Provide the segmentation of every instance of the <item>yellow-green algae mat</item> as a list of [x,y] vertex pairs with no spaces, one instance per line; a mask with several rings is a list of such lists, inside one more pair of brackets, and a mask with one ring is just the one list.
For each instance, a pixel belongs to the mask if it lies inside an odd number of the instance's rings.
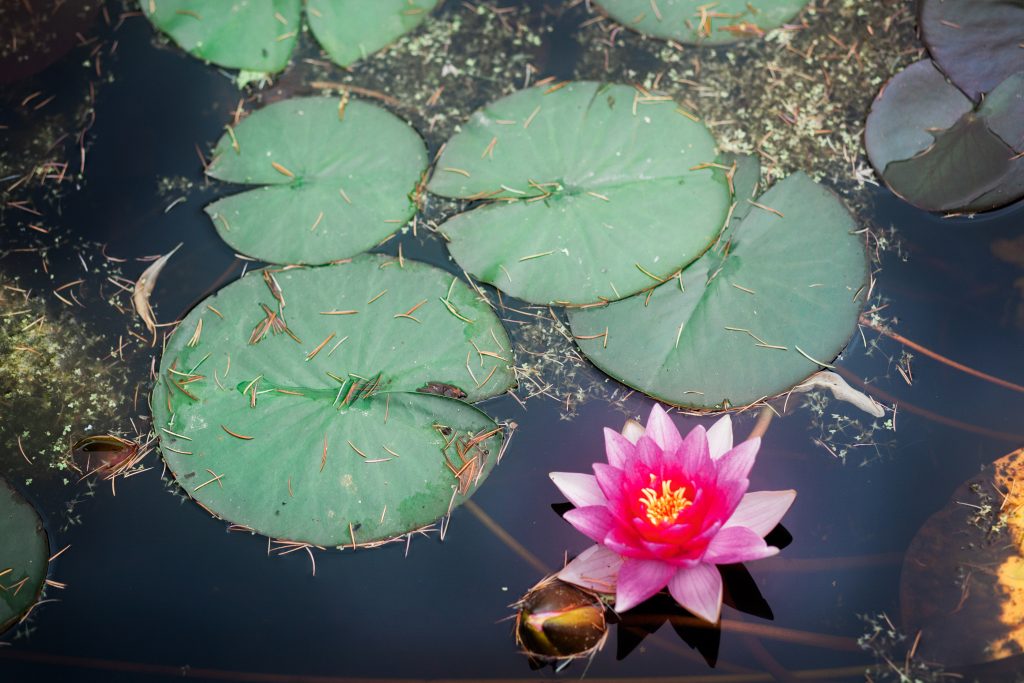
[[304,3],[306,22],[317,40],[335,63],[346,66],[384,47],[417,26],[437,4],[437,0],[307,0],[303,3],[299,0],[139,0],[141,9],[153,25],[168,35],[182,48],[194,56],[224,67],[274,73],[283,70],[287,65],[302,27],[302,11]]
[[16,623],[37,601],[45,581],[48,568],[49,545],[41,519],[34,508],[0,476],[0,633]]
[[371,543],[396,537],[432,523],[472,494],[494,466],[504,436],[494,421],[468,403],[503,393],[514,384],[511,344],[496,315],[470,288],[446,272],[423,263],[365,254],[345,263],[313,268],[282,268],[252,272],[200,303],[182,321],[167,344],[151,405],[164,459],[183,489],[213,514],[271,537],[331,546]]
[[865,246],[854,219],[838,197],[800,172],[783,179],[753,202],[738,187],[749,184],[737,174],[737,206],[732,223],[713,247],[677,276],[644,293],[602,307],[569,310],[571,328],[583,353],[599,368],[620,381],[662,401],[697,410],[719,410],[747,405],[785,392],[838,357],[852,335],[866,295],[868,273]]

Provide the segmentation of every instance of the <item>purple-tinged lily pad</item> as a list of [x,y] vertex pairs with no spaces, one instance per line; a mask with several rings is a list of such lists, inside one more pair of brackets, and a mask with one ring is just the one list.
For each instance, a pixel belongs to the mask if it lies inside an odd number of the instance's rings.
[[938,66],[973,100],[978,101],[981,95],[992,91],[1009,76],[1024,68],[1024,0],[921,0],[919,22],[922,38]]
[[870,162],[892,191],[914,205],[930,211],[982,211],[1001,207],[1024,196],[1024,161],[1019,157],[1024,148],[1024,71],[1011,76],[1000,84],[977,106],[943,76],[931,61],[925,60],[912,65],[896,75],[885,85],[873,104],[866,123],[865,142]]

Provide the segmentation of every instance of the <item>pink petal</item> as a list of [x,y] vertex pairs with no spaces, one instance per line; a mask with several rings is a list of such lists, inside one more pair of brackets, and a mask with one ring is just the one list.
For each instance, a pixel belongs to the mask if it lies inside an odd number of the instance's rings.
[[660,445],[649,436],[649,430],[644,436],[639,439],[636,445],[635,456],[645,466],[648,471],[652,471],[658,473],[662,471],[664,464],[664,458],[667,452],[662,449]]
[[681,443],[679,448],[672,453],[676,466],[691,477],[695,477],[700,473],[710,468],[711,462],[706,432],[703,426],[698,425],[688,433]]
[[732,516],[725,522],[724,528],[739,526],[748,528],[762,537],[770,532],[779,523],[794,501],[797,493],[794,489],[784,491],[761,491],[748,493],[743,497]]
[[727,452],[733,448],[733,436],[731,419],[729,415],[725,415],[714,423],[707,431],[707,436],[709,447],[710,455],[713,460],[718,460]]
[[553,472],[548,474],[553,482],[575,507],[602,506],[606,505],[607,501],[597,483],[596,478],[592,475],[581,473],[573,473]]
[[623,467],[633,456],[635,448],[633,444],[622,435],[609,428],[604,428],[606,456],[609,464],[616,467]]
[[634,607],[657,593],[665,587],[676,571],[674,566],[655,560],[646,560],[626,559],[619,571],[615,603],[615,611],[623,612]]
[[557,574],[558,578],[566,582],[602,593],[614,594],[616,590],[617,577],[624,560],[621,557],[604,546],[597,544],[584,551],[568,564]]
[[681,436],[671,419],[659,404],[655,404],[652,409],[647,422],[645,435],[653,439],[662,450],[669,452],[677,450],[683,441]]
[[726,453],[716,461],[718,466],[718,482],[737,481],[746,479],[755,462],[760,444],[760,438],[755,438],[743,442]]
[[632,419],[628,419],[624,425],[621,433],[628,441],[634,444],[638,441],[639,438],[645,434],[645,428],[636,420]]
[[701,563],[689,568],[679,569],[668,583],[670,593],[680,605],[695,615],[711,623],[718,622],[721,610],[723,586],[721,576],[716,567],[705,563]]
[[588,506],[586,507],[576,508],[565,513],[564,519],[574,526],[577,530],[597,542],[601,542],[614,526],[614,520],[605,506]]
[[732,564],[770,557],[778,553],[778,548],[767,545],[762,537],[747,527],[735,526],[721,529],[709,544],[703,559],[705,563],[722,564]]
[[645,546],[642,538],[632,529],[621,526],[616,526],[608,533],[603,542],[607,547],[624,558],[651,559],[651,554]]
[[595,463],[593,467],[596,483],[605,499],[606,505],[616,510],[622,507],[622,500],[625,493],[625,473],[619,468],[603,463]]

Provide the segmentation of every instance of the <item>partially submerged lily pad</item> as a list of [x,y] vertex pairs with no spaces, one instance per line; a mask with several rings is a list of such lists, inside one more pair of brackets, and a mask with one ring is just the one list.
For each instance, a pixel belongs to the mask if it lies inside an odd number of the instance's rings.
[[579,82],[559,86],[530,88],[494,102],[475,113],[465,127],[448,142],[427,188],[436,194],[452,198],[490,200],[489,204],[456,216],[440,226],[454,258],[463,268],[506,292],[531,302],[584,304],[627,297],[697,259],[719,232],[729,207],[729,188],[724,174],[715,167],[717,153],[711,133],[669,98],[626,86]]
[[867,120],[865,142],[870,162],[894,192],[916,206],[931,211],[982,211],[1000,207],[1024,196],[1024,86],[1024,70],[1001,82],[978,107],[945,78],[929,59],[914,64],[893,77],[876,98]]
[[761,196],[745,218],[714,247],[677,277],[645,293],[599,308],[569,311],[571,327],[581,349],[599,368],[628,385],[665,402],[700,410],[715,410],[744,405],[782,393],[832,361],[841,352],[853,332],[863,299],[867,275],[866,253],[852,216],[833,193],[800,173],[785,178]]
[[307,21],[317,40],[335,63],[346,66],[361,59],[391,43],[399,37],[419,25],[437,4],[437,0],[341,0],[306,0]]
[[435,521],[470,495],[493,467],[502,438],[494,422],[471,405],[438,394],[443,386],[473,402],[503,392],[513,385],[511,346],[495,314],[472,290],[447,273],[421,263],[366,255],[347,263],[316,268],[255,271],[210,297],[186,315],[167,345],[151,403],[165,461],[185,490],[214,514],[269,536],[324,545],[364,544],[395,537]]
[[35,509],[0,476],[0,634],[23,617],[37,601],[45,581],[48,568],[49,547],[46,533],[40,518]]
[[1024,58],[1021,46],[1024,42],[1024,0],[921,0],[919,4],[919,24],[922,38],[934,60],[959,88],[975,101],[979,101],[983,94],[989,93],[1007,78],[1024,67]]
[[[197,57],[224,67],[275,73],[286,67],[301,29],[301,0],[140,0],[142,10],[156,27],[166,33],[182,48]],[[324,49],[337,64],[345,66],[382,48],[419,24],[436,5],[438,0],[307,0],[305,7],[310,28]]]
[[930,517],[922,526],[908,548],[902,571],[900,591],[904,630],[909,633],[921,632],[919,651],[921,657],[950,667],[997,660],[1020,654],[1024,649],[1024,491],[1019,483],[1024,471],[1024,452],[1023,448],[999,459],[957,488],[947,505]]
[[720,0],[714,3],[703,0],[598,0],[598,4],[624,26],[655,37],[691,44],[725,44],[748,38],[763,37],[768,30],[777,28],[795,18],[809,0]]
[[220,139],[207,173],[220,180],[262,186],[252,190],[222,198],[205,208],[223,239],[239,252],[271,263],[320,264],[353,256],[369,249],[403,225],[416,211],[411,196],[428,164],[425,145],[410,125],[381,108],[357,100],[347,101],[322,97],[284,99],[252,114]]

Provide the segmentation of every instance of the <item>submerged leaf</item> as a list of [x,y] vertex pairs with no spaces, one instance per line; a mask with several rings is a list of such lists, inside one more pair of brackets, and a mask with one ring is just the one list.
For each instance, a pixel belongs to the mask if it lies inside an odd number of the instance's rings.
[[1024,648],[1024,488],[1019,484],[1024,472],[1024,448],[997,460],[956,489],[947,505],[929,518],[922,526],[908,548],[902,571],[900,595],[905,632],[921,632],[919,653],[922,658],[950,666],[956,666],[1001,659],[1019,654]]
[[184,489],[212,513],[269,536],[322,545],[365,544],[390,539],[435,521],[470,495],[494,466],[502,440],[501,431],[485,414],[459,400],[416,391],[433,383],[454,388],[473,401],[502,393],[514,384],[511,346],[496,316],[469,287],[430,265],[375,256],[360,256],[347,263],[316,268],[273,270],[280,294],[289,303],[283,313],[274,292],[258,272],[227,286],[189,312],[167,344],[151,404],[165,462]]
[[425,145],[416,132],[405,122],[381,108],[356,100],[345,103],[344,116],[339,116],[339,100],[320,96],[282,100],[254,113],[220,139],[207,173],[218,180],[262,186],[217,200],[205,208],[221,237],[239,252],[270,263],[323,264],[365,252],[401,227],[413,214],[416,206],[410,198],[428,164]]
[[854,330],[866,287],[867,262],[863,243],[850,212],[833,193],[799,172],[779,182],[764,194],[738,227],[676,278],[645,293],[598,308],[569,311],[570,324],[581,350],[601,369],[626,384],[663,401],[695,409],[716,410],[745,405],[788,390],[831,361],[842,351]]
[[689,118],[670,97],[647,93],[627,86],[580,82],[557,86],[530,88],[494,102],[475,113],[467,125],[448,142],[427,188],[437,195],[472,200],[486,199],[494,202],[454,217],[441,226],[454,259],[467,271],[510,294],[534,303],[584,304],[619,299],[670,277],[676,270],[697,258],[717,235],[726,216],[730,200],[728,184],[711,135],[704,125]]

